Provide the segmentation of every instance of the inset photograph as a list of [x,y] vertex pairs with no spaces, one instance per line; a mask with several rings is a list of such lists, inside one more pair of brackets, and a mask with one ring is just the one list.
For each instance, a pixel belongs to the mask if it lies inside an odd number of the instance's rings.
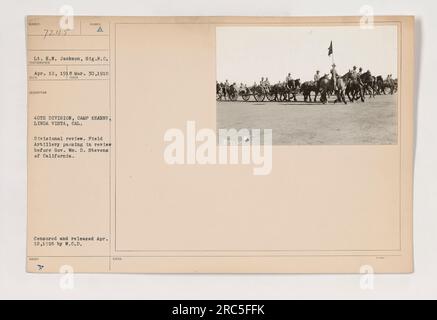
[[334,26],[324,27],[302,26],[296,27],[274,26],[216,27],[216,40],[217,78],[216,85],[217,115],[217,129],[272,129],[273,145],[392,145],[398,143],[398,69],[398,30],[396,25],[377,25],[370,27],[362,28],[358,26]]

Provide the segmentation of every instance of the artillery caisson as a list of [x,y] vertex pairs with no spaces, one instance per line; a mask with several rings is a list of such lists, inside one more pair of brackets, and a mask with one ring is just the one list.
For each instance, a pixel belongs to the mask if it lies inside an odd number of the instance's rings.
[[253,87],[243,90],[239,93],[244,101],[249,101],[251,96],[253,96],[256,102],[262,102],[267,98],[268,101],[274,101],[275,99],[275,95],[269,87],[257,86],[253,86]]

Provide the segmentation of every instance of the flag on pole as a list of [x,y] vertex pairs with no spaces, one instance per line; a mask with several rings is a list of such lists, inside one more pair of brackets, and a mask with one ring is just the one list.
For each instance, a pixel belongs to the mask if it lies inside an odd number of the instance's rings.
[[332,40],[328,49],[328,56],[331,56],[333,53],[333,47]]

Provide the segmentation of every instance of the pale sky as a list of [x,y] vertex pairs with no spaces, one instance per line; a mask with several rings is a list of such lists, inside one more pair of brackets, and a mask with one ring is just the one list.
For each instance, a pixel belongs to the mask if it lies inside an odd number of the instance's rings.
[[363,29],[356,27],[217,27],[216,31],[217,69],[217,81],[243,82],[251,86],[255,80],[258,84],[261,77],[268,77],[271,83],[284,80],[289,71],[295,79],[299,78],[303,81],[312,80],[316,70],[320,70],[320,74],[329,73],[333,58],[328,57],[328,49],[331,39],[333,42],[334,58],[339,74],[344,74],[355,65],[365,71],[370,70],[374,76],[381,75],[385,78],[390,73],[397,79],[397,26],[376,26],[372,29]]

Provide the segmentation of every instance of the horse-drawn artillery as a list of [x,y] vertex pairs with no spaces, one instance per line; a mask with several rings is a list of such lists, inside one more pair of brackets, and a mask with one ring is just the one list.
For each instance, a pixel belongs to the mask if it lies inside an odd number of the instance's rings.
[[[302,94],[304,102],[317,102],[315,101],[320,94],[320,103],[327,103],[329,97],[333,95],[337,96],[336,102],[340,101],[346,103],[345,96],[352,102],[359,100],[364,101],[367,95],[374,98],[376,94],[394,94],[397,90],[397,79],[392,79],[384,80],[381,76],[375,77],[368,71],[360,75],[354,77],[350,71],[344,75],[337,77],[335,88],[333,79],[326,75],[322,77],[317,81],[308,81],[301,84],[300,79],[292,80],[285,82],[279,82],[273,85],[269,85],[263,84],[259,85],[255,84],[250,88],[242,84],[239,87],[235,82],[231,85],[227,83],[217,83],[216,88],[216,99],[220,101],[237,101],[241,95],[243,101],[250,101],[252,96],[254,101],[258,102],[269,101],[283,102],[288,101],[297,101],[296,95]],[[312,91],[315,95],[314,100],[312,101],[311,96]]]
[[291,101],[292,98],[297,102],[296,95],[300,93],[300,80],[296,79],[287,84],[283,83],[279,83],[272,85],[255,85],[251,87],[237,87],[237,85],[226,85],[217,83],[216,88],[216,99],[220,101],[224,100],[233,101],[237,101],[240,95],[243,101],[250,101],[251,97],[257,102],[262,102],[266,100],[271,101]]
[[246,88],[242,90],[241,91],[241,95],[243,100],[245,101],[249,101],[251,96],[253,96],[255,101],[258,102],[262,102],[267,98],[268,101],[274,101],[275,99],[275,95],[273,92],[272,87],[268,86],[263,86],[257,85],[250,88]]
[[263,102],[267,98],[268,101],[275,101],[275,95],[271,89],[271,87],[257,85],[250,87],[239,88],[235,85],[226,86],[222,84],[217,84],[216,91],[216,99],[221,101],[222,100],[237,101],[240,95],[244,101],[249,101],[252,96],[256,102]]

